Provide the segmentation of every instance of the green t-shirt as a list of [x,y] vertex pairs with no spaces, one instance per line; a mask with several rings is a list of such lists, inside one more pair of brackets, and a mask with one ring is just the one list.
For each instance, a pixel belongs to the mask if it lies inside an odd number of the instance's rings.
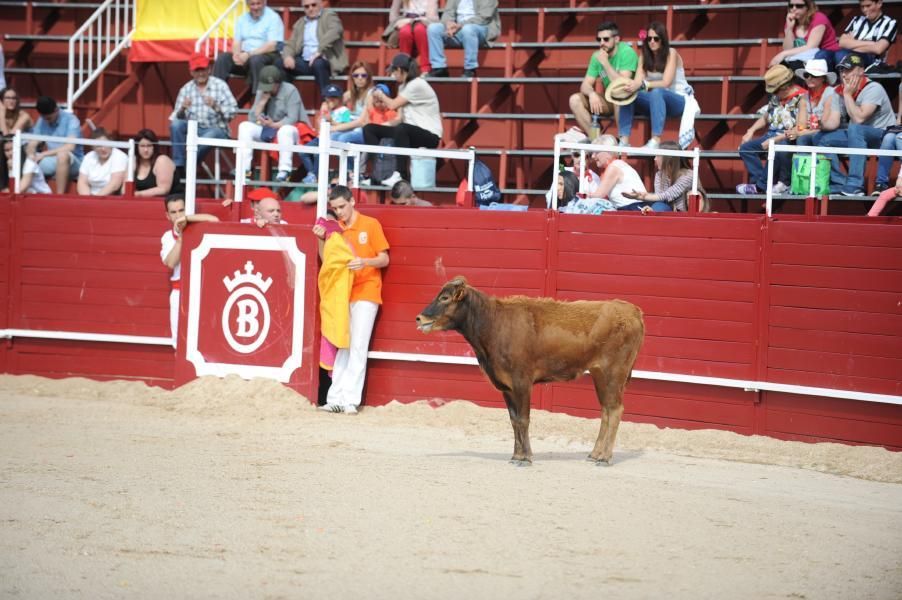
[[[638,67],[638,55],[628,42],[620,42],[617,46],[616,51],[610,61],[615,71],[629,71],[634,74]],[[597,57],[597,53],[593,53],[585,76],[595,78],[601,77],[603,85],[607,87],[609,83],[609,78],[605,70]]]

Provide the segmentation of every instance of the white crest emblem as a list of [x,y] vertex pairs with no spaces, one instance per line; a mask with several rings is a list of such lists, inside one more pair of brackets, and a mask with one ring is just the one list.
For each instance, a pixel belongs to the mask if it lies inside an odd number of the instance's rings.
[[362,245],[364,245],[368,243],[368,235],[366,231],[361,231],[358,235],[358,243]]
[[[248,355],[260,347],[268,335],[270,326],[270,310],[265,295],[272,284],[272,278],[263,279],[260,273],[253,274],[254,264],[249,260],[244,267],[245,272],[235,271],[233,278],[224,277],[223,282],[230,294],[222,313],[222,327],[225,338],[230,347],[237,352]],[[233,330],[233,322],[230,318],[233,306],[237,309]]]

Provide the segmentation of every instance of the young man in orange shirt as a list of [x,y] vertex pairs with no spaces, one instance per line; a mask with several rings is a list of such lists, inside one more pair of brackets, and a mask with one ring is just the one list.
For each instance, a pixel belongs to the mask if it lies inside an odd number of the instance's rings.
[[[368,348],[376,316],[381,302],[382,277],[381,270],[389,264],[389,246],[379,222],[375,219],[357,212],[351,191],[345,186],[335,185],[329,195],[329,205],[335,214],[342,229],[342,235],[351,248],[355,256],[346,266],[355,274],[350,296],[350,348],[339,348],[334,363],[332,381],[327,398],[327,402],[320,410],[337,413],[356,414],[361,403],[365,378]],[[325,239],[326,231],[322,225],[315,225],[312,231],[321,240]]]

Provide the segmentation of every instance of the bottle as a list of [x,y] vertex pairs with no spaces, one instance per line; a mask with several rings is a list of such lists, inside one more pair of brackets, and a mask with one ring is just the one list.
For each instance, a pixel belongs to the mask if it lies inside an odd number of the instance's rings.
[[813,130],[815,130],[819,129],[819,117],[813,113],[809,119],[809,128]]
[[592,114],[591,120],[590,139],[594,141],[600,134],[600,115],[596,114]]

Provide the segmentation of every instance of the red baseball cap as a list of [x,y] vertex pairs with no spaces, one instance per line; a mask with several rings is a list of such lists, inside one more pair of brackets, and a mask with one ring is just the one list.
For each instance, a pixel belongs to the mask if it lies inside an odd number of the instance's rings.
[[189,69],[192,71],[207,68],[210,63],[209,57],[204,54],[200,53],[194,53],[189,60]]
[[247,193],[246,197],[253,202],[258,202],[267,198],[273,198],[280,202],[283,201],[278,194],[277,194],[269,188],[265,187],[259,187],[261,188],[256,188]]

